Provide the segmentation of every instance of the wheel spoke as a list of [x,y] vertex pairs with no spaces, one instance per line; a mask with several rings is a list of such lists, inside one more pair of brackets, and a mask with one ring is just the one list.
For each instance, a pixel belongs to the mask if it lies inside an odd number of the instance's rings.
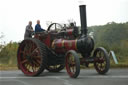
[[30,65],[29,66],[28,64],[27,69],[30,70]]
[[21,64],[23,64],[27,62],[29,60],[26,59],[22,61]]
[[38,71],[36,69],[36,65],[34,65],[34,72]]
[[35,56],[37,57],[33,57],[33,61],[34,60],[39,64],[41,64],[41,57],[39,56]]
[[40,48],[35,48],[30,55],[31,57],[35,52],[37,54],[38,53],[38,49]]
[[71,53],[69,56],[70,66],[71,70],[70,68],[71,72],[75,73],[75,64],[74,57]]
[[41,61],[37,60],[36,60],[39,66],[41,63]]
[[34,63],[32,63],[32,71],[35,72],[36,72],[35,66],[36,67]]
[[100,65],[100,68],[103,68],[102,62]]
[[33,63],[38,67],[40,65],[40,61],[36,60],[34,60]]
[[38,55],[39,56],[35,56],[34,58],[39,59],[42,57]]
[[32,71],[35,72],[34,69],[34,64],[32,67]]
[[75,71],[75,69],[73,65],[72,68],[73,74]]
[[30,65],[29,64],[25,64],[25,66],[28,73],[30,70]]

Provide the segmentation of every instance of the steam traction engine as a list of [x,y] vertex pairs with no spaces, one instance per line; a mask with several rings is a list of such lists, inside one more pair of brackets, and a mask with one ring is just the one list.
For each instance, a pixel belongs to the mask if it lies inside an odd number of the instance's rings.
[[[65,68],[66,66],[67,73],[68,73],[70,77],[75,78],[79,75],[80,71],[80,65],[84,65],[88,67],[89,63],[94,63],[94,66],[96,70],[99,74],[105,74],[109,69],[110,63],[108,54],[106,50],[102,47],[97,48],[93,51],[94,47],[94,42],[92,38],[87,35],[87,31],[86,14],[86,6],[84,5],[80,5],[80,9],[81,27],[81,34],[78,33],[78,27],[76,27],[72,22],[71,27],[64,27],[57,23],[52,23],[45,32],[35,33],[35,34],[33,38],[29,38],[22,41],[18,49],[17,57],[18,61],[18,65],[19,67],[25,75],[32,76],[36,76],[40,74],[46,69],[50,72],[58,72]],[[53,26],[55,26],[54,29],[53,28],[52,30]],[[58,26],[60,26],[59,28],[58,30]]]

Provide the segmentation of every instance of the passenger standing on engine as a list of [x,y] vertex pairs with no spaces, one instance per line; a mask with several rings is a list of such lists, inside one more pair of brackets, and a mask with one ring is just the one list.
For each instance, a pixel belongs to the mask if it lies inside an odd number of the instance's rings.
[[24,35],[24,39],[28,38],[32,38],[32,33],[34,32],[33,29],[32,25],[32,21],[29,21],[28,25],[26,26],[26,30]]
[[35,27],[35,32],[40,32],[45,31],[42,27],[41,29],[40,20],[37,20],[37,23]]

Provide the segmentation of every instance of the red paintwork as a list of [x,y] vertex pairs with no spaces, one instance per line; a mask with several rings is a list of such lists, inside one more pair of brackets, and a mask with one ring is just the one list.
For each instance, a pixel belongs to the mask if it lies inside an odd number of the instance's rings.
[[64,40],[64,47],[68,50],[77,50],[76,47],[76,40]]
[[45,35],[38,34],[35,34],[34,38],[35,38],[41,41],[47,45],[49,48],[51,46],[51,42],[50,33],[46,34],[47,35],[43,34]]
[[67,40],[61,39],[57,39],[53,41],[52,44],[52,48],[54,48],[57,53],[63,53],[69,50],[77,50],[76,43],[77,45],[77,40]]
[[50,43],[51,38],[50,40],[50,35],[49,33],[44,41],[44,42],[49,48],[51,45],[51,41]]
[[67,32],[69,36],[73,35],[73,29],[67,29]]

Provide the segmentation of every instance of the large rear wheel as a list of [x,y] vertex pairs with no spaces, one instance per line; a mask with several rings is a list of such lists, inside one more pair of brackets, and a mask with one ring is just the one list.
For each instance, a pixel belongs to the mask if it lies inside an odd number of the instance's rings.
[[78,76],[80,72],[80,62],[78,54],[73,50],[71,50],[67,52],[66,55],[66,61],[65,65],[66,63],[66,68],[67,72],[71,78],[75,78],[78,77]]
[[94,62],[94,66],[96,70],[99,74],[103,74],[107,73],[110,67],[110,61],[107,51],[102,47],[98,47],[100,48],[96,48],[94,52],[94,55],[93,55],[95,59]]
[[18,65],[19,67],[25,75],[32,76],[36,76],[40,74],[45,68],[46,60],[47,62],[46,56],[47,58],[46,50],[46,46],[38,40],[36,39],[26,39],[22,41],[18,49],[17,57],[18,61]]

